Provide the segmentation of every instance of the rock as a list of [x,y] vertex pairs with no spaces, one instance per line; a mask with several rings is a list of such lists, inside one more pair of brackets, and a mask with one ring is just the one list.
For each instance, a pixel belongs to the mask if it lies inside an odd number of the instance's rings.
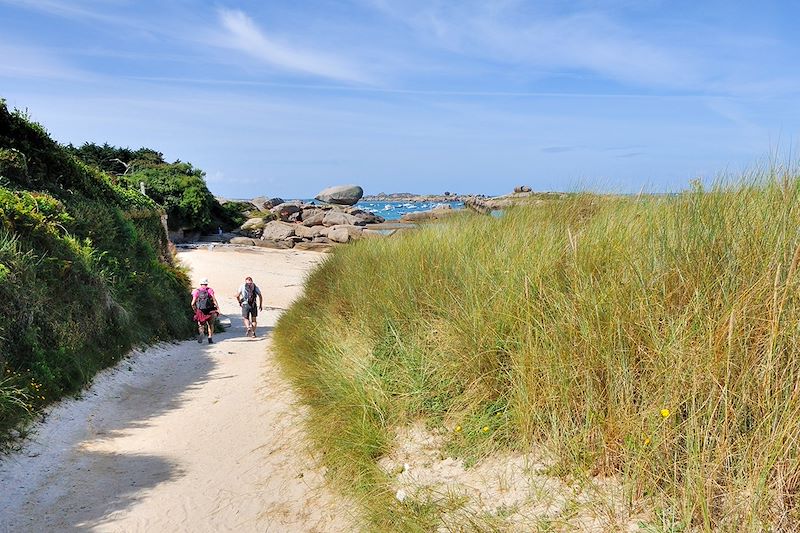
[[516,186],[514,189],[514,193],[516,193],[531,192],[531,188],[528,186],[523,185],[521,186]]
[[250,200],[250,203],[258,210],[267,210],[266,204],[268,201],[267,197],[260,196]]
[[274,197],[264,202],[264,209],[268,210],[273,208],[274,207],[279,205],[285,203],[284,200],[278,197]]
[[347,213],[336,211],[329,211],[323,219],[322,224],[326,226],[345,225],[365,225],[366,223],[362,220],[354,216]]
[[322,252],[331,252],[334,245],[330,243],[314,242],[304,242],[296,243],[294,249],[299,250],[311,251]]
[[363,226],[347,225],[339,225],[328,228],[327,235],[330,239],[330,233],[339,229],[343,229],[347,232],[351,239],[356,239],[362,237],[364,230]]
[[322,230],[324,230],[326,226],[318,225],[308,227],[301,225],[297,225],[295,228],[295,233],[296,235],[304,238],[313,239],[313,238],[321,235]]
[[285,202],[271,208],[269,211],[276,215],[283,220],[287,220],[290,215],[297,213],[301,211],[301,206],[300,202]]
[[399,220],[406,222],[416,222],[435,219],[435,213],[432,211],[420,211],[416,212],[412,212],[406,213],[401,216]]
[[274,240],[278,241],[283,240],[295,235],[295,225],[277,221],[271,221],[264,226],[261,238],[263,240]]
[[261,247],[265,248],[280,249],[288,249],[294,247],[294,242],[290,240],[255,240],[255,245]]
[[251,218],[244,222],[240,227],[242,231],[250,233],[251,232],[255,232],[263,230],[267,223],[263,218],[257,217],[255,218]]
[[328,203],[342,205],[354,205],[363,197],[363,190],[360,186],[354,185],[343,185],[326,188],[315,196],[317,200]]
[[326,237],[322,236],[318,236],[318,237],[313,238],[312,242],[319,243],[324,243],[331,244],[332,242],[331,240]]
[[465,199],[464,203],[466,207],[478,213],[483,214],[490,214],[492,208],[486,202],[479,198],[475,197],[471,197],[466,199]]
[[505,209],[514,206],[515,202],[511,199],[507,198],[503,198],[499,199],[490,199],[485,201],[484,204],[491,210]]
[[[316,209],[309,209],[303,211],[302,218],[302,224],[305,226],[311,226],[322,225],[324,219],[327,213],[327,211]],[[307,215],[308,211],[310,213]]]
[[229,243],[232,244],[245,245],[254,246],[255,244],[254,239],[245,237],[235,237],[230,239]]
[[327,234],[328,239],[335,242],[344,243],[348,242],[350,239],[350,235],[347,229],[343,227],[339,227],[337,228],[330,228]]
[[371,212],[356,208],[352,208],[345,211],[349,214],[363,221],[367,224],[372,224],[381,223],[385,222],[385,219]]

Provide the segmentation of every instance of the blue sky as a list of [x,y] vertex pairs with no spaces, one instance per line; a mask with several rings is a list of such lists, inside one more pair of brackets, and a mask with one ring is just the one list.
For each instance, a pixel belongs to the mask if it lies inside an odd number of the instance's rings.
[[426,194],[446,191],[502,194],[523,183],[539,190],[595,189],[622,192],[679,190],[695,177],[711,179],[723,172],[735,174],[778,152],[780,159],[792,158],[800,128],[800,38],[796,29],[800,2],[610,0],[544,1],[488,0],[375,0],[238,2],[102,0],[0,0],[0,94],[11,107],[25,108],[61,142],[95,141],[136,148],[145,145],[204,169],[212,192],[229,197],[275,196],[310,197],[329,184],[360,183],[367,193],[407,191]]

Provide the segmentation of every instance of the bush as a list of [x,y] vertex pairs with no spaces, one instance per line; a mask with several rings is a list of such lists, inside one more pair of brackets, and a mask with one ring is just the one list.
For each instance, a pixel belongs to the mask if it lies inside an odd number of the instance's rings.
[[3,303],[3,319],[0,323],[0,444],[10,429],[47,403],[82,388],[96,372],[122,357],[134,344],[189,336],[193,330],[185,300],[190,288],[186,273],[173,264],[161,222],[162,211],[150,198],[114,183],[112,178],[72,157],[48,137],[43,129],[2,105],[0,109],[0,163],[0,210],[0,299]]

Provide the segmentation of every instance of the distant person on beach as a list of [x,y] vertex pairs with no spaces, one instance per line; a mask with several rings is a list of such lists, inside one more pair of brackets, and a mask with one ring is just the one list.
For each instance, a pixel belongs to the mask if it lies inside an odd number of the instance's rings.
[[214,322],[219,313],[218,312],[219,307],[214,294],[214,290],[208,286],[208,280],[204,278],[200,282],[200,287],[192,291],[192,297],[191,306],[194,312],[194,319],[198,324],[198,328],[199,334],[198,339],[198,343],[202,343],[204,332],[204,325],[208,327],[208,344],[213,343],[213,334]]
[[[245,282],[239,289],[237,295],[237,299],[242,309],[242,314],[244,325],[246,329],[246,335],[249,337],[256,337],[257,315],[259,310],[263,309],[262,305],[263,303],[261,291],[254,283],[252,277],[245,277]],[[256,298],[258,301],[258,307],[256,307]]]
[[223,234],[223,230],[222,230],[221,226],[218,226],[218,235],[222,235]]

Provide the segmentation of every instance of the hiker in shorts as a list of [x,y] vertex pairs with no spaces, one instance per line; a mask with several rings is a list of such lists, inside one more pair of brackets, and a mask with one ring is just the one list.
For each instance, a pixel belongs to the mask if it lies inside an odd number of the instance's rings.
[[[249,337],[256,337],[256,330],[258,310],[263,309],[262,304],[262,295],[260,290],[254,283],[252,277],[245,277],[245,282],[239,289],[237,295],[237,299],[242,309],[242,314],[244,325],[246,329],[246,335]],[[256,299],[258,299],[258,307],[256,307]]]
[[213,334],[214,322],[219,313],[218,312],[219,307],[214,294],[214,290],[208,286],[208,280],[204,278],[200,282],[200,286],[192,291],[192,297],[191,306],[194,312],[194,319],[198,324],[199,335],[197,341],[198,343],[202,343],[206,325],[208,329],[208,343],[213,344]]

